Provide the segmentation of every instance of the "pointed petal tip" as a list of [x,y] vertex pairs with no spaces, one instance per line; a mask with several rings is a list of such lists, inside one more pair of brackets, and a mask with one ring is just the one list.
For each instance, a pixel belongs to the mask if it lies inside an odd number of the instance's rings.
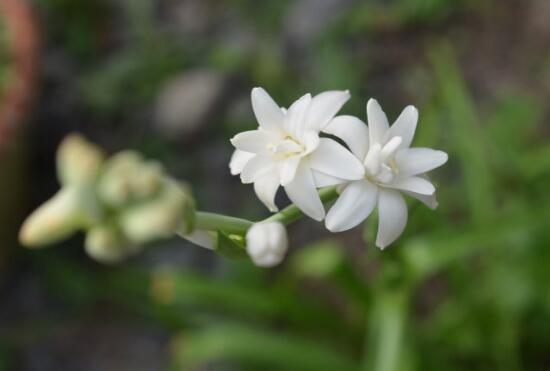
[[405,107],[406,110],[410,110],[414,112],[418,113],[418,109],[413,105],[409,105]]
[[343,228],[343,227],[339,225],[334,223],[332,220],[326,219],[325,220],[325,227],[332,233],[339,233],[344,232],[350,229],[352,228]]
[[381,110],[382,109],[380,104],[377,99],[373,98],[370,98],[367,103],[367,110],[376,109],[380,108],[379,109]]
[[368,104],[373,104],[378,103],[377,99],[370,97],[367,103]]
[[325,213],[323,212],[322,214],[314,215],[310,215],[310,217],[316,221],[320,222],[324,220],[325,218]]

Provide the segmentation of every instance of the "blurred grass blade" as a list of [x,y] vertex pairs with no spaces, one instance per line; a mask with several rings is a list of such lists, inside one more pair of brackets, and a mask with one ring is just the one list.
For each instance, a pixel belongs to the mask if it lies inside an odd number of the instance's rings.
[[311,340],[291,335],[276,333],[240,325],[225,325],[212,327],[188,335],[184,335],[175,343],[176,361],[181,370],[191,370],[203,363],[215,360],[225,360],[264,366],[271,366],[283,370],[324,371],[359,371],[358,367],[353,360],[329,348]]
[[402,251],[418,278],[424,277],[437,271],[456,261],[462,261],[477,252],[482,252],[489,248],[499,248],[504,241],[513,240],[516,236],[521,236],[547,224],[550,217],[550,204],[545,203],[535,208],[530,205],[523,205],[518,209],[511,210],[497,219],[487,222],[451,229],[441,230],[423,237],[419,236],[410,240],[403,246]]
[[434,67],[436,77],[441,96],[442,104],[448,115],[451,142],[455,144],[454,152],[458,158],[465,183],[465,187],[469,208],[475,221],[487,219],[493,214],[495,203],[492,188],[492,180],[486,151],[487,147],[476,110],[455,60],[454,52],[449,44],[444,43],[429,51],[429,56]]

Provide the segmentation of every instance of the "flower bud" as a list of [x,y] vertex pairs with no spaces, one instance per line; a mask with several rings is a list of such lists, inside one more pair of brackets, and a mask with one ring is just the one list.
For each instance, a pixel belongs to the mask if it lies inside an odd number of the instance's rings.
[[135,188],[132,183],[135,181],[135,176],[140,173],[140,167],[143,161],[141,157],[137,152],[131,151],[123,151],[111,157],[106,163],[98,185],[98,193],[101,200],[110,206],[115,207],[119,207],[124,205],[130,201],[133,195],[133,188]]
[[105,157],[103,151],[97,146],[89,142],[83,137],[77,134],[71,134],[66,137],[59,146],[57,153],[57,169],[60,182],[64,185],[81,185],[91,183],[98,175],[101,169]]
[[246,239],[247,251],[252,260],[257,266],[264,267],[271,267],[280,263],[284,257],[288,248],[288,239],[286,229],[280,222],[262,222],[253,225],[248,231],[246,235]]
[[99,225],[90,229],[86,235],[85,244],[85,249],[88,255],[98,261],[104,263],[114,263],[119,261],[128,255],[136,251],[136,247],[131,245],[124,237],[120,231],[116,227],[109,225]]
[[99,210],[93,201],[86,198],[87,196],[83,190],[76,187],[68,187],[62,189],[28,217],[21,228],[19,238],[22,244],[29,247],[39,247],[56,242],[72,234],[85,225],[98,217]]
[[121,214],[119,221],[123,232],[128,239],[135,243],[145,243],[157,239],[170,237],[177,232],[183,222],[187,225],[192,222],[191,218],[194,218],[194,204],[190,195],[174,181],[167,180],[165,186],[160,190],[158,195],[151,199],[128,208]]

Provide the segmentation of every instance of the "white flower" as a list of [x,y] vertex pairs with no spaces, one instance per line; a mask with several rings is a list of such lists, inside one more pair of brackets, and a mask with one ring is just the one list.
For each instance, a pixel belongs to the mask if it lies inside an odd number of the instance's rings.
[[350,182],[345,186],[338,199],[329,211],[325,223],[327,228],[333,232],[345,231],[357,225],[367,218],[378,204],[379,221],[376,243],[379,248],[384,248],[397,239],[404,229],[407,221],[407,209],[405,201],[399,191],[405,192],[433,209],[438,206],[435,197],[435,188],[423,174],[444,164],[448,158],[447,153],[427,148],[410,148],[418,118],[418,110],[412,106],[406,107],[391,128],[385,114],[376,100],[370,99],[367,105],[368,128],[360,119],[349,116],[341,116],[334,118],[324,131],[340,138],[347,144],[352,152],[363,162],[365,169],[365,179]]
[[354,180],[363,178],[364,172],[362,165],[344,146],[329,138],[320,138],[319,134],[331,120],[350,96],[348,91],[327,91],[312,97],[308,93],[295,102],[286,110],[278,106],[262,88],[254,88],[251,94],[252,106],[259,125],[259,129],[240,133],[230,140],[237,149],[230,162],[230,168],[233,175],[240,174],[242,183],[254,183],[255,192],[261,201],[273,212],[279,210],[274,202],[275,194],[279,186],[283,186],[290,200],[306,214],[316,220],[322,220],[325,215],[325,210],[316,190],[315,173],[320,172],[336,179]]
[[288,248],[288,239],[286,229],[280,222],[259,222],[250,227],[246,235],[246,246],[248,254],[256,265],[262,267],[271,267],[280,263],[283,259]]

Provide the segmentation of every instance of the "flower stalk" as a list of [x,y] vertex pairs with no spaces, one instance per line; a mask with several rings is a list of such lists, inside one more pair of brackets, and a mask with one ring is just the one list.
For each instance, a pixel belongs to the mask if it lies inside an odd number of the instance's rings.
[[[227,233],[244,234],[254,223],[246,219],[209,212],[197,211],[195,215],[195,230],[223,231]],[[296,205],[291,204],[279,212],[263,220],[265,222],[279,222],[285,225],[288,225],[304,216],[304,214]],[[339,196],[335,187],[327,187],[319,191],[319,197],[324,204],[335,200]]]
[[[295,204],[291,204],[279,212],[265,219],[265,221],[276,221],[281,223],[287,225],[299,219],[305,215]],[[338,197],[338,193],[335,187],[327,187],[319,190],[319,196],[323,204],[333,201]]]
[[208,212],[197,211],[195,215],[195,230],[208,230],[215,231],[219,230],[230,233],[244,234],[253,224],[251,221],[244,219],[220,214]]

